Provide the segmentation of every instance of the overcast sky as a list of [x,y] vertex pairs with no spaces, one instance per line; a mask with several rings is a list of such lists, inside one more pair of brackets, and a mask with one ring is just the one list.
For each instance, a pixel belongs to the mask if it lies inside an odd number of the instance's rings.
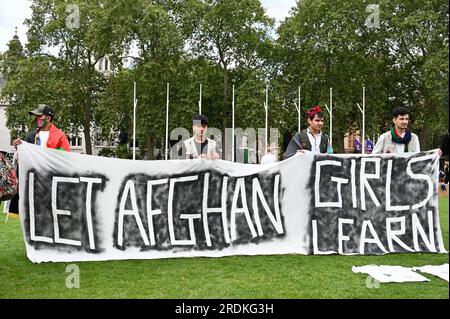
[[[0,0],[0,52],[4,52],[7,48],[7,43],[12,39],[16,26],[18,30],[18,35],[23,45],[26,43],[26,33],[27,29],[23,22],[27,18],[31,17],[31,10],[30,8],[31,0]],[[275,18],[278,22],[284,19],[288,15],[289,11],[295,4],[297,0],[261,0],[262,4],[266,9],[269,16]]]

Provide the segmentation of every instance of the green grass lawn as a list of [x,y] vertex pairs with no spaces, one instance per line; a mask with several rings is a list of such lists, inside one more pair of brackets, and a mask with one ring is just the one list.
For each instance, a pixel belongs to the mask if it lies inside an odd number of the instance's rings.
[[[366,275],[353,273],[350,267],[370,264],[412,266],[437,265],[448,263],[448,254],[393,254],[381,256],[315,256],[293,255],[255,256],[242,256],[218,258],[185,258],[154,260],[134,260],[95,262],[76,262],[80,270],[80,288],[66,288],[66,267],[70,263],[49,263],[33,264],[27,259],[19,220],[14,218],[4,223],[6,215],[2,214],[0,221],[0,298],[445,298],[449,299],[449,286],[447,282],[436,277],[425,274],[432,281],[421,283],[402,283],[380,284],[379,288],[370,289],[366,287]],[[439,202],[442,231],[447,250],[449,241],[449,198],[441,198]]]

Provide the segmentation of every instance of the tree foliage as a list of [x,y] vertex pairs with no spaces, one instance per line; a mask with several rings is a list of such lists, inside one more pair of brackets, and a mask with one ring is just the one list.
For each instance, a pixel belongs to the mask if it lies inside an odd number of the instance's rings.
[[[32,0],[32,17],[25,22],[29,28],[26,48],[15,38],[10,42],[8,51],[0,56],[0,70],[8,82],[1,94],[10,104],[7,110],[8,126],[16,137],[30,129],[28,111],[40,103],[49,103],[56,111],[56,121],[65,131],[75,133],[82,127],[87,141],[86,151],[91,154],[91,128],[98,127],[106,138],[113,132],[124,132],[132,137],[133,99],[133,82],[137,83],[137,143],[148,159],[161,158],[164,146],[166,105],[166,85],[170,83],[169,106],[169,131],[177,127],[191,128],[191,117],[198,112],[199,87],[202,83],[202,112],[209,116],[211,126],[223,131],[231,125],[231,86],[235,87],[236,127],[264,127],[265,86],[269,84],[269,126],[292,132],[297,129],[297,113],[294,104],[300,86],[302,94],[302,115],[309,106],[330,104],[329,93],[333,87],[333,144],[340,153],[344,150],[343,139],[345,132],[361,128],[361,116],[356,103],[362,104],[362,87],[366,90],[366,137],[371,137],[391,128],[390,110],[401,104],[412,109],[412,129],[420,135],[423,150],[437,147],[439,133],[448,129],[448,2],[436,0],[397,1],[379,0],[379,28],[365,24],[371,12],[365,10],[371,1],[349,0],[299,0],[284,21],[274,30],[274,20],[269,18],[259,0],[137,0],[132,2],[115,0]],[[107,56],[116,70],[110,75],[98,71],[94,65]],[[74,21],[74,4],[80,15]]]

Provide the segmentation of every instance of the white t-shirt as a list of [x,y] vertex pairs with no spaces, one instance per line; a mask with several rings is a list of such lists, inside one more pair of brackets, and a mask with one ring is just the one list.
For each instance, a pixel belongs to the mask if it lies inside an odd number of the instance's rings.
[[[378,154],[383,153],[385,146],[385,144],[386,134],[382,134],[384,135],[381,135],[374,148],[372,152],[372,154]],[[387,152],[390,153],[405,153],[405,144],[397,143],[393,142],[393,149],[388,149]],[[418,138],[413,134],[410,142],[415,150],[417,150],[417,152],[420,152],[420,146]],[[405,132],[401,134],[401,138],[405,136],[406,132]],[[392,133],[388,132],[386,133],[390,134]]]
[[317,135],[316,135],[317,137],[314,136],[312,132],[311,132],[308,127],[307,132],[307,133],[311,146],[311,152],[316,153],[320,153],[320,147],[322,135],[322,132],[321,132]]
[[43,147],[47,147],[47,142],[49,138],[49,131],[40,131],[38,134],[40,141],[40,146]]

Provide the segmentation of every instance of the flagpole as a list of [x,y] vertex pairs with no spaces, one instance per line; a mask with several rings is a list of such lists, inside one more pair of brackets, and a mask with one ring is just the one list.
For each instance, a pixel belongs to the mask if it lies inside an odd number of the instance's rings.
[[137,105],[136,92],[136,82],[133,82],[134,86],[133,93],[134,93],[133,98],[133,160],[135,160],[136,146],[136,109]]
[[235,152],[235,111],[235,87],[233,84],[232,89],[232,144],[231,161],[234,162]]
[[265,150],[264,155],[267,154],[267,149],[268,149],[267,145],[268,141],[268,85],[266,85],[266,94],[265,109]]
[[362,124],[362,154],[365,154],[365,86],[363,86],[363,97],[362,118],[363,123]]
[[300,133],[301,129],[301,88],[299,85],[298,90],[298,130]]
[[365,154],[365,88],[363,85],[363,105],[361,109],[361,107],[358,102],[357,105],[359,109],[362,114],[362,134],[361,138],[362,144],[362,154]]
[[199,114],[202,114],[202,84],[200,84],[200,88],[199,101]]
[[332,92],[332,87],[330,87],[330,144],[332,147],[333,139],[332,140],[333,135],[332,131],[333,125],[332,127],[333,121],[333,115]]
[[330,141],[329,141],[331,148],[332,146],[332,118],[333,116],[332,111],[333,111],[332,104],[332,89],[330,86],[330,107],[328,107],[325,103],[325,106],[330,116],[330,135],[329,137]]
[[169,113],[169,83],[167,83],[167,87],[166,102],[166,122],[165,147],[165,160],[168,160],[168,131]]

